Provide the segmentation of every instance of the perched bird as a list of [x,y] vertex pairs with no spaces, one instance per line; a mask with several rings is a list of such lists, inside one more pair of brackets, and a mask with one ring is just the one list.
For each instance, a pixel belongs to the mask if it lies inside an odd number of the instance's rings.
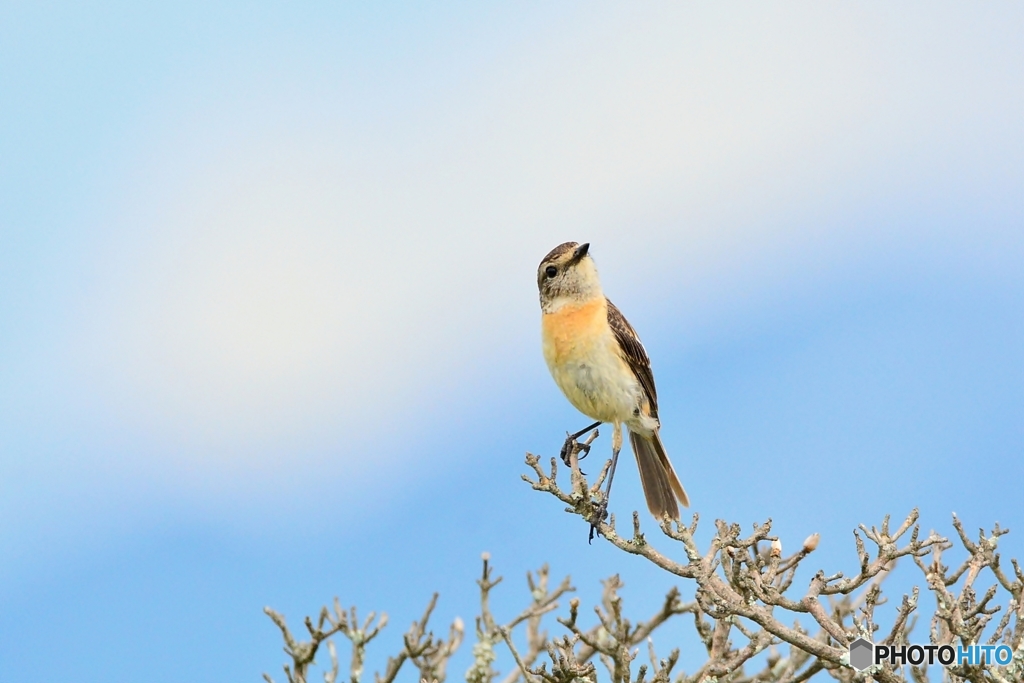
[[601,423],[613,423],[612,463],[609,473],[608,493],[622,443],[622,424],[626,426],[638,465],[648,508],[657,519],[667,514],[671,518],[679,520],[678,500],[684,507],[689,505],[688,497],[670,462],[660,438],[656,390],[648,356],[636,332],[618,309],[605,296],[587,243],[566,242],[554,248],[540,263],[537,276],[542,317],[543,354],[553,379],[574,407],[597,422],[582,434]]

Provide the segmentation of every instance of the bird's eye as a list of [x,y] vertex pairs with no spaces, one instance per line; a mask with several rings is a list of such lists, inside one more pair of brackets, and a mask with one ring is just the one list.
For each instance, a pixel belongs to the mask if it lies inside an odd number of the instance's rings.
[[545,273],[548,278],[552,278],[556,276],[558,271],[556,267],[552,266],[548,266],[545,271]]

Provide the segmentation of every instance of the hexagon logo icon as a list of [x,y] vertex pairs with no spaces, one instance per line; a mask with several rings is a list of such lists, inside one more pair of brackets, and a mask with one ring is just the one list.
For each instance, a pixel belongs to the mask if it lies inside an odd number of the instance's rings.
[[874,657],[874,645],[869,641],[864,638],[859,637],[850,644],[849,651],[849,660],[852,667],[859,672],[864,670],[872,666]]

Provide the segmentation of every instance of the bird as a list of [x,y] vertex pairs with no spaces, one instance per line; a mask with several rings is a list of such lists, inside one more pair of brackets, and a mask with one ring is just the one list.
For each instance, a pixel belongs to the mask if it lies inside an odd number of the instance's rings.
[[647,506],[656,519],[668,518],[680,520],[678,503],[688,508],[689,499],[669,459],[661,439],[656,389],[649,357],[637,333],[617,307],[604,295],[589,243],[565,242],[552,249],[542,260],[536,272],[542,318],[542,345],[544,358],[554,380],[574,408],[597,422],[571,438],[576,438],[603,423],[613,424],[611,468],[608,477],[608,486],[599,514],[603,519],[622,442],[622,426],[626,427],[638,466]]

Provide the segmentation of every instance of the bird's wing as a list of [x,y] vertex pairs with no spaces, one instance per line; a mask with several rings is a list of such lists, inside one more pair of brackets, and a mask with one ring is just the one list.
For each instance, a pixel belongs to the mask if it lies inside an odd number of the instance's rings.
[[622,352],[623,358],[628,364],[640,383],[649,401],[651,416],[657,418],[657,398],[655,385],[648,355],[637,333],[614,304],[608,300],[608,321]]

